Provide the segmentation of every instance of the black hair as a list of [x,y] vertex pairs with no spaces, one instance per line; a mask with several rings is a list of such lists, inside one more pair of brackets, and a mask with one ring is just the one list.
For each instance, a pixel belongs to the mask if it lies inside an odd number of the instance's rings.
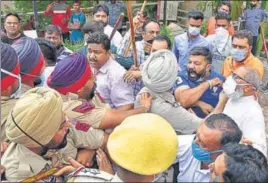
[[92,20],[87,22],[83,25],[82,30],[82,32],[85,34],[93,33],[98,31],[100,32],[104,32],[104,26],[103,22],[98,22],[94,20]]
[[40,48],[45,58],[45,60],[48,66],[49,65],[53,65],[53,67],[56,63],[57,57],[57,51],[53,44],[48,40],[44,38],[37,38],[35,39],[39,45]]
[[253,37],[251,33],[252,32],[250,32],[246,30],[239,30],[241,31],[236,31],[233,36],[232,39],[236,38],[241,39],[242,39],[246,38],[248,41],[249,46],[252,46],[253,42]]
[[219,3],[219,7],[218,5],[217,9],[223,6],[228,6],[229,8],[229,12],[231,12],[231,3],[227,1],[222,1]]
[[231,19],[230,15],[225,12],[217,12],[215,17],[216,21],[219,20],[227,20],[229,23],[231,20]]
[[97,44],[102,44],[105,50],[108,51],[110,50],[110,41],[109,37],[105,34],[101,32],[95,32],[91,34],[90,34],[87,40],[87,43],[90,44],[90,43]]
[[7,14],[6,14],[4,18],[4,22],[6,22],[6,19],[10,16],[15,16],[18,20],[20,24],[21,20],[21,19],[17,13],[9,13]]
[[203,13],[201,11],[197,10],[192,10],[188,12],[188,19],[194,18],[193,19],[197,20],[201,19],[203,22],[204,17]]
[[205,120],[205,124],[208,128],[213,129],[215,129],[221,131],[222,133],[220,141],[221,146],[222,145],[224,145],[228,143],[239,143],[242,137],[242,132],[239,128],[238,126],[233,119],[226,115],[226,114],[221,113],[219,114],[214,114],[210,116]]
[[47,27],[46,25],[45,31],[47,34],[51,34],[56,33],[60,35],[61,37],[62,35],[62,31],[60,27],[55,25],[48,25]]
[[224,183],[225,182],[268,182],[268,166],[266,157],[258,150],[249,145],[239,144],[229,143],[231,144],[228,144],[223,147],[225,154],[225,160],[226,170],[223,174]]
[[149,23],[153,22],[159,25],[160,28],[160,25],[158,21],[156,20],[152,20],[154,19],[145,21],[142,27],[142,30],[145,31],[146,27]]
[[81,5],[81,0],[74,0],[74,3],[72,4],[77,4]]
[[196,56],[204,56],[206,61],[208,64],[212,64],[212,55],[210,51],[207,47],[195,46],[197,47],[193,47],[190,51],[190,57],[191,55]]
[[153,39],[155,40],[153,41],[165,41],[167,44],[169,50],[171,50],[171,42],[168,36],[164,35],[159,35]]
[[97,12],[102,11],[106,13],[108,17],[109,15],[109,10],[107,6],[103,4],[97,4],[93,9],[93,14],[94,16]]

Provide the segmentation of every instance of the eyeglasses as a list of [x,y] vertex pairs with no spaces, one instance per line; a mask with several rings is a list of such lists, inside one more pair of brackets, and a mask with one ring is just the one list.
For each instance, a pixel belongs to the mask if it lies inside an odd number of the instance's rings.
[[238,79],[242,80],[251,85],[251,83],[246,80],[235,73],[233,71],[231,74],[233,79]]

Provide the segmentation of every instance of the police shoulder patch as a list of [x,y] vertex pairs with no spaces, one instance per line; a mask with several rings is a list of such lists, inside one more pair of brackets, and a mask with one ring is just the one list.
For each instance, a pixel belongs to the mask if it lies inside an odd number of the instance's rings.
[[83,123],[78,121],[75,125],[75,129],[81,131],[87,132],[90,128],[90,125],[86,123]]
[[95,108],[95,106],[92,102],[84,101],[83,101],[81,105],[78,106],[73,109],[72,110],[72,111],[85,114],[86,113],[90,111]]
[[87,122],[83,122],[76,119],[70,119],[70,121],[75,128],[76,130],[81,131],[87,132],[90,128],[90,126]]

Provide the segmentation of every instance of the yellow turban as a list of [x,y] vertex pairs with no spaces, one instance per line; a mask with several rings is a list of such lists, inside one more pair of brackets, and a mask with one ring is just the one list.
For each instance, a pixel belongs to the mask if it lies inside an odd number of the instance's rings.
[[[21,144],[27,147],[40,147],[40,145],[35,142],[26,135],[24,134],[26,133],[34,139],[43,145],[47,145],[54,136],[59,129],[62,122],[63,115],[62,110],[63,101],[59,93],[53,89],[41,87],[42,88],[34,88],[26,92],[16,103],[12,111],[9,115],[6,124],[6,135],[9,140],[16,143]],[[15,118],[13,122],[12,116]],[[17,128],[16,124],[19,126]],[[22,130],[25,132],[23,134]]]
[[157,115],[153,114],[140,114],[138,115],[130,116],[123,121],[122,124],[115,128],[108,140],[108,144],[107,145],[109,153],[113,161],[118,165],[125,169],[137,174],[144,175],[152,175],[157,174],[166,170],[174,161],[176,157],[178,147],[178,143],[176,134],[174,130],[170,124],[163,118]]

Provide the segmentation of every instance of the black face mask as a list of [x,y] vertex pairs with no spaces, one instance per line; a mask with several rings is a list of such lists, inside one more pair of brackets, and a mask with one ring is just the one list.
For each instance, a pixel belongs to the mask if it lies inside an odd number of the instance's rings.
[[85,98],[85,99],[89,101],[92,100],[92,99],[95,95],[95,93],[97,85],[95,81],[93,87],[91,91]]
[[[206,72],[206,68],[203,70],[199,73],[198,74],[195,70],[191,69],[187,69],[188,77],[191,81],[196,81],[200,79],[203,79],[204,75],[205,77]],[[191,77],[191,75],[189,74],[194,73],[197,75],[195,77]]]

